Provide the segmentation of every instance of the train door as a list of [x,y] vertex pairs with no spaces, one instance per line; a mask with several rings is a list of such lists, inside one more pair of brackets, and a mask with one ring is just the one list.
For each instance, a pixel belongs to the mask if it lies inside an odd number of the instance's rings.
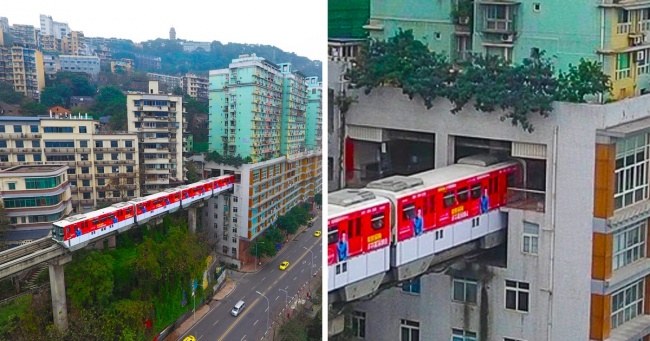
[[360,253],[363,252],[363,245],[362,243],[365,238],[361,232],[362,230],[362,216],[358,213],[354,215],[351,215],[346,222],[346,227],[348,246],[348,255],[351,257]]
[[339,240],[339,230],[337,225],[329,225],[328,228],[328,234],[327,238],[328,244],[328,265],[333,265],[338,261],[337,248],[337,244]]
[[402,241],[414,236],[413,225],[413,220],[416,215],[416,207],[415,202],[411,199],[403,199],[399,201],[397,216],[396,214],[397,225],[398,241]]

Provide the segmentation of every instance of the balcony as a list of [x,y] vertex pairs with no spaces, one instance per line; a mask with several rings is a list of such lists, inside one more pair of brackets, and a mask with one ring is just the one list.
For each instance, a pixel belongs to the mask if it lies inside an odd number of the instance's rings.
[[78,166],[91,166],[92,164],[92,162],[90,161],[77,161],[76,164]]
[[84,174],[77,174],[77,179],[92,179],[92,174],[86,173]]
[[76,152],[81,153],[90,153],[91,151],[91,149],[89,148],[76,148]]
[[506,206],[511,208],[524,210],[528,211],[545,212],[545,192],[536,190],[528,189],[515,188],[509,187],[507,190],[507,202]]
[[56,147],[58,148],[45,148],[45,153],[75,153],[75,148],[69,147],[60,147],[62,148]]

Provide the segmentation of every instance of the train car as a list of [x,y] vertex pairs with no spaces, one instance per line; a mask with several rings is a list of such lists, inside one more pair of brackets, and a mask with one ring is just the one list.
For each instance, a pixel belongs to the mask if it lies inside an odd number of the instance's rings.
[[328,290],[330,291],[356,283],[358,288],[357,294],[373,292],[377,287],[359,282],[365,279],[374,283],[379,284],[390,267],[390,239],[391,211],[390,202],[387,198],[376,197],[372,192],[346,189],[328,194]]
[[181,190],[181,204],[183,208],[187,208],[193,203],[203,199],[207,200],[213,195],[211,183],[206,181],[207,180],[203,180],[189,185],[178,186],[177,189]]
[[234,187],[234,182],[235,178],[234,175],[225,175],[223,176],[215,177],[207,179],[207,181],[209,181],[213,183],[213,195],[215,196],[222,192],[226,190],[231,189]]
[[147,222],[151,219],[157,217],[167,214],[174,208],[178,209],[180,198],[180,191],[176,189],[172,189],[153,194],[145,197],[136,198],[129,201],[129,203],[135,205],[136,213],[136,224],[143,224]]
[[[515,161],[498,162],[498,159],[481,156],[475,156],[459,160],[457,164],[409,176],[394,176],[369,183],[366,189],[391,201],[395,219],[392,228],[395,253],[390,266],[398,268],[406,264],[431,257],[437,253],[479,238],[505,227],[505,221],[501,212],[496,209],[506,204],[508,181],[514,181],[520,171],[520,164]],[[406,274],[398,273],[398,279],[418,275],[411,268]]]
[[119,203],[109,207],[83,214],[76,215],[53,223],[52,235],[54,240],[63,246],[71,250],[75,250],[85,247],[89,241],[103,235],[126,231],[134,225],[135,221],[135,216],[134,205],[127,203]]

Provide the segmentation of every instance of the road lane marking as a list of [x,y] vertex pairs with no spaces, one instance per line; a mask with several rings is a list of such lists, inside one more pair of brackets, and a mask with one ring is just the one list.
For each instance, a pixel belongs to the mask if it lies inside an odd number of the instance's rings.
[[266,275],[265,277],[260,281],[264,281],[266,279]]
[[256,320],[254,324],[254,327],[258,322],[259,320]]
[[[223,341],[226,337],[239,323],[242,319],[238,319],[234,322],[230,326],[222,335],[218,340],[219,341]],[[283,272],[279,278],[272,283],[269,287],[272,287],[278,283],[283,277],[287,275],[288,272]],[[253,308],[260,300],[263,300],[263,297],[260,296],[254,300],[252,304],[249,305],[249,310]],[[298,258],[297,262],[301,261],[308,253],[309,255],[309,251],[305,250],[305,252]],[[268,311],[269,307],[267,305],[265,312]],[[275,271],[275,269],[274,268],[271,272]],[[297,278],[297,276],[294,280],[294,282]],[[262,293],[265,294],[267,293]]]
[[277,296],[275,300],[278,300],[279,296]]
[[240,341],[243,341],[244,340],[246,335],[244,335]]
[[197,341],[201,339],[203,335],[202,335],[198,337]]
[[269,309],[268,305],[264,312],[267,312]]
[[285,288],[285,290],[288,290],[289,286],[288,284]]
[[219,321],[218,319],[213,325],[213,326],[217,324]]
[[301,273],[304,272],[304,268],[303,270],[302,268]]
[[293,281],[296,281],[297,279],[297,277],[294,277]]

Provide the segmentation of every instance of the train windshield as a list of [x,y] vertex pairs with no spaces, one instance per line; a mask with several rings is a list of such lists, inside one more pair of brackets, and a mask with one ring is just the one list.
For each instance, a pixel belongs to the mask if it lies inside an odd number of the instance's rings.
[[372,217],[372,228],[376,230],[383,228],[384,224],[384,214],[382,213],[378,213],[380,214],[374,214]]
[[52,238],[58,241],[63,241],[63,228],[59,226],[55,225],[53,225],[52,230]]

